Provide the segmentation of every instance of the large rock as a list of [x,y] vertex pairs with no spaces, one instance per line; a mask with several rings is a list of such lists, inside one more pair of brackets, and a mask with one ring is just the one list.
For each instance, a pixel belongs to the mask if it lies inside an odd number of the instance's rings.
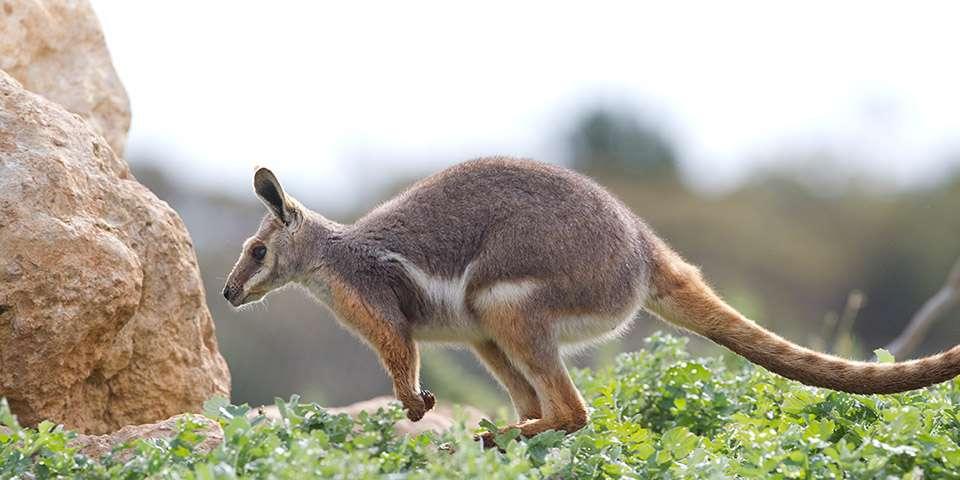
[[111,151],[102,137],[81,118],[22,88],[15,80],[0,71],[0,391],[24,424],[31,425],[46,418],[82,432],[104,433],[126,425],[153,422],[185,411],[198,411],[206,398],[229,393],[229,373],[218,349],[190,239],[178,215],[133,178],[125,162]]
[[130,109],[127,95],[113,68],[98,20],[87,0],[0,0],[0,68],[15,78],[26,88],[64,106],[68,110],[84,117],[103,135],[118,156],[122,155],[130,121]]

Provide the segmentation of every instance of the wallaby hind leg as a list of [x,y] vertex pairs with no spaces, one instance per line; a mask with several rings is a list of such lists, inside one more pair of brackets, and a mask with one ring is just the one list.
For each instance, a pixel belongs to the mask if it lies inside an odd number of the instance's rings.
[[[584,401],[572,381],[562,361],[559,345],[551,331],[547,328],[548,320],[519,312],[504,315],[491,322],[489,331],[494,332],[494,340],[497,344],[533,387],[540,401],[541,418],[519,422],[506,428],[519,428],[523,436],[531,437],[548,430],[560,430],[570,433],[577,431],[586,425],[588,416]],[[492,434],[488,433],[481,437],[485,446],[493,446]]]
[[509,393],[520,421],[541,418],[541,412],[540,401],[533,387],[519,370],[514,366],[496,343],[490,340],[473,344],[474,352]]

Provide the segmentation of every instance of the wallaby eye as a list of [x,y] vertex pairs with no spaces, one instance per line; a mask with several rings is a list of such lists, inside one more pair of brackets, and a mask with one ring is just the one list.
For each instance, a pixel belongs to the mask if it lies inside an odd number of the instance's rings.
[[259,261],[264,259],[267,249],[264,245],[258,245],[251,250],[251,254],[253,258]]

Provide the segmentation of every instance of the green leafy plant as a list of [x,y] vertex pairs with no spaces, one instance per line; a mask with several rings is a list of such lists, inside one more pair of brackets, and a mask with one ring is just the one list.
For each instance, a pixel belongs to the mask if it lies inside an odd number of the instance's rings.
[[[483,449],[472,437],[485,431],[498,431],[503,427],[486,420],[476,430],[460,425],[443,434],[395,435],[393,425],[405,416],[398,405],[354,418],[331,414],[317,404],[301,403],[298,397],[275,401],[282,419],[274,422],[219,398],[206,403],[204,412],[223,426],[225,442],[205,454],[194,448],[203,440],[198,423],[183,421],[173,439],[134,441],[97,460],[86,457],[70,444],[75,435],[46,421],[35,429],[19,427],[4,401],[0,408],[0,478],[171,478],[194,479],[237,478],[507,478],[960,478],[960,383],[956,380],[923,390],[894,395],[860,396],[807,387],[769,373],[739,359],[693,359],[685,350],[686,339],[655,333],[643,351],[620,355],[613,366],[597,371],[579,370],[574,373],[593,414],[587,427],[572,435],[549,431],[530,439],[519,439],[515,430],[497,434],[498,449]],[[891,361],[885,352],[876,352],[879,361]]]

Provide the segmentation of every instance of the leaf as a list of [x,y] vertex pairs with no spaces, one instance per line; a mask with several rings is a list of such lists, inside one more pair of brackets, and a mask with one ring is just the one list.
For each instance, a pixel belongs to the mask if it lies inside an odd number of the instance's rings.
[[874,349],[874,354],[875,354],[879,363],[895,363],[895,359],[893,355],[887,350],[882,348]]
[[506,449],[513,440],[519,437],[521,432],[519,428],[510,428],[498,434],[494,435],[494,441],[496,445],[502,449]]
[[687,456],[697,445],[699,441],[698,437],[689,432],[685,427],[676,427],[664,433],[661,442],[666,449],[668,449],[671,455],[675,459],[681,459]]
[[542,465],[545,461],[545,457],[551,448],[559,447],[566,436],[565,432],[554,430],[547,430],[527,440],[527,444],[528,452],[535,465]]
[[499,431],[499,427],[494,423],[488,419],[485,418],[479,421],[479,427],[490,433],[495,433]]
[[43,434],[49,433],[57,425],[48,420],[44,420],[36,426],[38,433]]
[[203,403],[202,408],[203,414],[209,418],[214,419],[219,419],[221,416],[221,409],[231,403],[223,396],[217,395],[210,398]]
[[5,397],[0,397],[0,425],[8,428],[12,430],[18,430],[20,427],[15,417],[12,413]]

